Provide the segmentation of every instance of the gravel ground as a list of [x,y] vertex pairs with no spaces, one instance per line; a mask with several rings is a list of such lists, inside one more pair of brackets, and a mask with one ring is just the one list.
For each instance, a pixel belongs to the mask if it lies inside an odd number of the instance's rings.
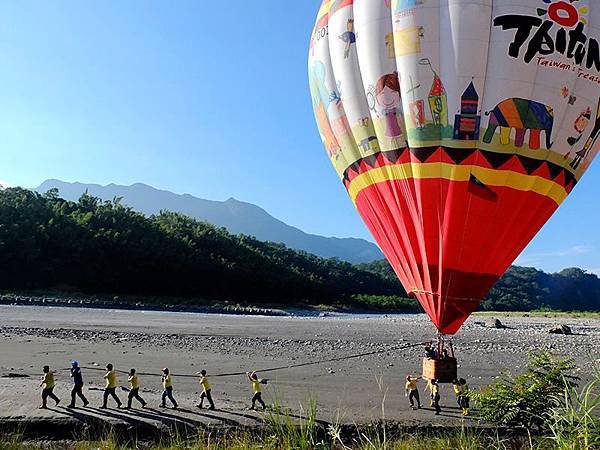
[[[320,419],[331,422],[362,423],[385,418],[409,425],[428,424],[456,424],[462,421],[450,386],[442,386],[442,416],[434,416],[431,409],[412,411],[408,406],[403,391],[405,375],[420,373],[422,347],[398,350],[394,347],[430,340],[435,332],[425,315],[294,317],[241,316],[42,307],[0,306],[0,374],[16,373],[31,376],[27,378],[0,378],[0,420],[35,420],[47,418],[80,419],[82,414],[110,421],[163,423],[164,414],[185,421],[220,425],[253,424],[261,421],[262,415],[244,411],[252,394],[245,376],[216,376],[223,373],[241,372],[378,351],[383,353],[352,359],[258,374],[270,382],[263,388],[267,402],[285,405],[300,415],[310,398],[316,400]],[[489,327],[490,317],[472,317],[454,339],[460,366],[459,371],[475,389],[490,382],[502,371],[519,371],[525,365],[529,351],[545,348],[576,359],[583,379],[590,376],[600,342],[600,319],[508,317],[498,315],[507,329]],[[102,368],[110,361],[120,370],[136,369],[149,374],[141,377],[143,394],[153,407],[158,406],[160,395],[160,369],[166,365],[174,372],[175,394],[184,411],[125,412],[113,410],[108,414],[95,408],[101,401]],[[67,368],[71,359],[78,359],[83,367],[87,395],[93,408],[77,409],[77,414],[64,408],[70,387]],[[38,377],[45,363],[57,370],[57,393],[62,399],[61,407],[38,411],[39,398]],[[199,391],[196,379],[185,375],[193,375],[204,367],[209,373],[218,410],[209,414],[194,408]],[[547,330],[558,324],[570,325],[575,335],[550,335]],[[120,374],[119,383],[125,386],[126,376]],[[125,400],[126,391],[118,394]]]

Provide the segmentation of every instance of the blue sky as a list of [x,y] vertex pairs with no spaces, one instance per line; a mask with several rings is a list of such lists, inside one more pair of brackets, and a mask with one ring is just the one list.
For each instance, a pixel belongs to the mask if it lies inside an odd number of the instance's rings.
[[[217,2],[199,1],[47,1],[0,2],[0,181],[32,188],[49,178],[84,182],[130,184],[140,181],[163,189],[219,200],[232,197],[260,205],[275,216],[306,231],[326,235],[370,238],[324,154],[312,115],[306,72],[306,57],[309,36],[319,1],[283,2],[274,0]],[[554,271],[576,265],[600,273],[597,232],[600,215],[594,194],[600,181],[600,170],[595,163],[572,195],[517,262]]]

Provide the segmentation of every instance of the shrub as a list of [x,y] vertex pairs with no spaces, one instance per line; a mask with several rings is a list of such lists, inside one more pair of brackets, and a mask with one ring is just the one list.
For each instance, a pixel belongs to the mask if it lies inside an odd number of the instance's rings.
[[531,359],[524,373],[517,375],[508,375],[488,386],[480,393],[473,394],[478,410],[480,418],[500,426],[521,426],[541,430],[548,429],[548,417],[554,409],[561,405],[560,395],[564,393],[565,389],[575,389],[577,377],[573,376],[573,372],[576,367],[573,360],[569,358],[562,359],[556,358],[548,351],[542,351],[536,354],[531,354]]

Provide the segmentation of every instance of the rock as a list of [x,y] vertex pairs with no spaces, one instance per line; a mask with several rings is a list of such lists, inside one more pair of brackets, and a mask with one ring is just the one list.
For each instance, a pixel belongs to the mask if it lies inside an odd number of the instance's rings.
[[484,325],[488,328],[503,329],[508,328],[497,318],[493,318],[486,321],[486,325]]
[[566,325],[562,324],[554,327],[549,330],[550,335],[551,334],[556,334],[571,335],[573,334],[571,328]]

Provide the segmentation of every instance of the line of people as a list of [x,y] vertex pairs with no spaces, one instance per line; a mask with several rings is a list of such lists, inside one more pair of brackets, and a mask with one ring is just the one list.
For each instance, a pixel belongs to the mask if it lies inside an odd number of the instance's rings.
[[[470,411],[469,398],[469,388],[465,378],[456,379],[452,382],[458,406],[460,407],[464,416],[468,415]],[[407,374],[405,388],[405,394],[408,398],[411,408],[416,409],[421,409],[420,395],[418,388],[418,381],[424,377],[414,377]],[[430,390],[430,406],[435,409],[435,414],[438,415],[441,413],[439,386],[438,380],[432,379],[427,381],[426,390]]]
[[[117,394],[118,383],[117,374],[112,364],[108,363],[106,367],[106,371],[102,378],[106,381],[103,393],[103,402],[100,408],[104,409],[108,407],[108,400],[112,397],[118,408],[122,408],[122,402]],[[73,383],[71,394],[71,402],[67,408],[76,408],[77,396],[86,408],[90,403],[83,393],[83,376],[78,361],[72,361],[70,371],[70,377]],[[57,406],[61,400],[54,394],[55,382],[55,374],[47,364],[43,369],[40,386],[42,388],[41,397],[42,403],[39,409],[47,409],[48,398],[54,400]],[[178,409],[178,404],[173,395],[173,378],[168,368],[162,368],[161,381],[163,389],[160,407],[167,408],[167,398],[174,409]],[[129,387],[127,409],[132,408],[133,399],[138,401],[143,409],[147,406],[147,401],[140,396],[140,381],[135,369],[129,371],[127,380]],[[251,384],[253,395],[251,401],[251,410],[255,409],[257,402],[261,405],[263,410],[267,408],[262,398],[261,384],[266,384],[266,380],[261,380],[255,372],[247,372],[246,376]],[[210,385],[206,370],[200,370],[198,382],[202,389],[199,402],[196,406],[203,409],[204,400],[208,401],[208,409],[214,410],[215,406],[212,396]]]
[[[105,382],[102,406],[99,407],[104,409],[108,407],[108,400],[112,397],[118,408],[122,408],[122,402],[116,392],[118,385],[117,374],[112,364],[108,363],[103,378]],[[71,402],[67,408],[75,408],[77,396],[82,402],[84,407],[88,406],[89,402],[83,393],[84,382],[81,369],[77,361],[72,361],[70,376],[73,382],[73,387],[71,391]],[[54,373],[47,364],[43,369],[40,386],[43,387],[41,395],[42,401],[40,409],[47,409],[47,399],[51,398],[58,406],[60,399],[54,394],[55,380]],[[140,381],[134,368],[129,371],[127,380],[129,389],[126,409],[131,409],[134,398],[144,409],[148,403],[140,396]],[[166,408],[168,399],[174,409],[178,409],[178,404],[173,395],[173,378],[168,368],[162,368],[161,381],[163,389],[160,406]],[[453,381],[453,387],[458,405],[465,416],[469,414],[469,388],[465,379],[461,378]],[[406,376],[405,393],[412,409],[421,409],[421,404],[418,383],[423,377]],[[204,399],[209,403],[208,409],[214,410],[215,406],[212,396],[212,391],[206,370],[200,370],[198,382],[202,389],[197,407],[203,409]],[[267,408],[262,398],[261,384],[266,384],[266,380],[261,380],[255,372],[247,372],[246,375],[252,387],[251,410],[255,409],[257,402],[261,405],[263,410]],[[439,386],[437,379],[427,380],[426,390],[430,390],[430,406],[434,408],[436,416],[441,413]]]

